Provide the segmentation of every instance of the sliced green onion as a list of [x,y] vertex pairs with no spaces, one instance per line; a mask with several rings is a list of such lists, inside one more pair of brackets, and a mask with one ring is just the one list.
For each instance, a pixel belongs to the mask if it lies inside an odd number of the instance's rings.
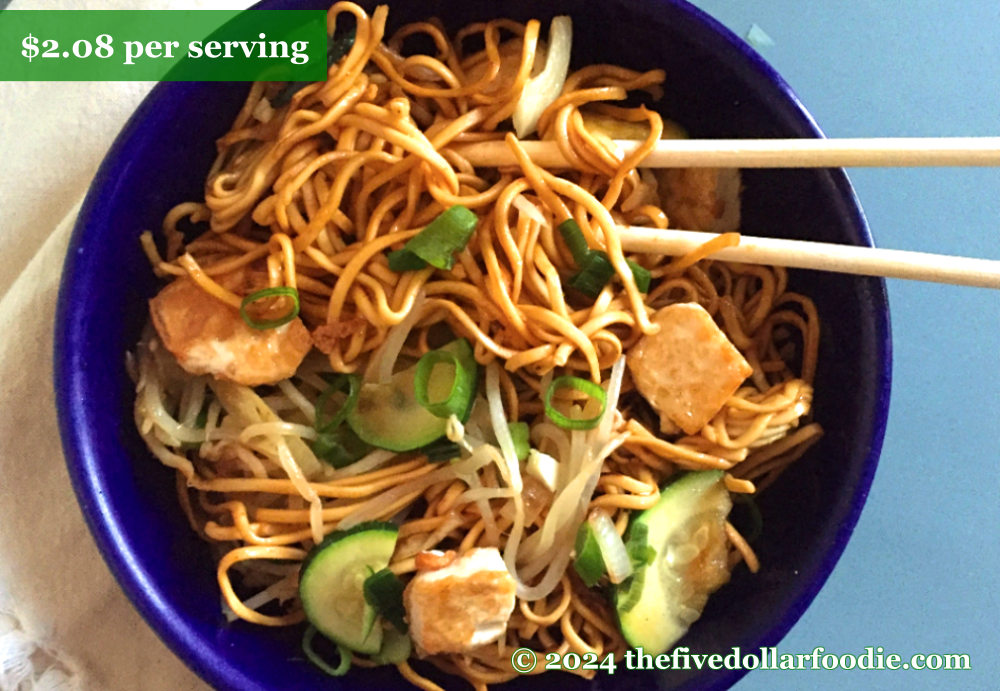
[[515,455],[519,461],[523,461],[527,459],[530,451],[529,432],[529,427],[527,423],[523,422],[511,422],[508,426],[515,450]]
[[400,249],[389,253],[387,257],[390,269],[395,272],[399,273],[420,270],[426,267],[427,263],[420,257],[406,249]]
[[571,253],[575,263],[579,266],[585,258],[589,250],[586,240],[578,224],[574,219],[571,218],[564,221],[558,226],[558,230]]
[[[279,327],[290,322],[298,316],[300,309],[300,305],[298,291],[294,288],[283,286],[278,286],[257,291],[245,297],[240,305],[240,313],[245,322],[252,328],[260,330],[265,330]],[[251,304],[263,299],[282,296],[291,298],[293,302],[293,307],[287,314],[277,319],[258,321],[249,316],[247,309]]]
[[652,563],[656,556],[656,550],[652,546],[648,545],[648,525],[644,523],[636,523],[631,526],[627,538],[626,548],[629,554],[634,569],[638,570]]
[[[436,417],[445,418],[455,415],[462,419],[467,419],[467,414],[475,394],[477,372],[475,366],[470,367],[465,353],[457,355],[444,349],[440,349],[423,354],[417,365],[414,377],[414,391],[417,402]],[[433,372],[440,365],[451,365],[453,369],[450,388],[445,396],[441,397],[447,379]],[[462,339],[466,346],[467,354],[471,355],[471,346]],[[436,396],[434,401],[431,396]]]
[[[335,375],[326,389],[321,393],[316,402],[316,409],[314,427],[319,432],[327,432],[341,425],[356,405],[360,394],[361,384],[361,378],[354,373]],[[347,398],[345,402],[329,420],[325,420],[325,411],[331,396],[340,392],[347,392]]]
[[626,262],[632,271],[633,278],[640,293],[648,293],[651,281],[651,272],[632,260],[626,258]]
[[[575,219],[568,219],[557,227],[572,255],[579,271],[570,280],[570,285],[591,298],[596,298],[607,283],[612,279],[616,272],[607,254],[603,251],[589,249],[584,235]],[[647,293],[651,282],[651,272],[635,262],[625,259],[632,272],[633,278],[640,292]]]
[[576,555],[574,563],[574,569],[587,587],[593,587],[605,573],[605,564],[593,528],[588,521],[581,524],[576,537],[575,548]]
[[[403,249],[389,254],[390,268],[396,271],[414,270],[413,266],[422,269],[427,263],[440,269],[450,270],[454,264],[454,253],[465,248],[477,225],[478,217],[465,206],[455,205],[446,210],[406,243]],[[418,260],[426,263],[418,266]]]
[[312,449],[317,458],[338,469],[345,467],[361,459],[372,451],[373,447],[358,437],[356,433],[347,425],[342,425],[328,431],[321,432],[313,443]]
[[351,664],[351,651],[343,646],[336,645],[340,660],[338,666],[334,667],[327,663],[313,648],[313,640],[318,632],[311,624],[304,633],[302,645],[303,651],[308,660],[320,669],[330,676],[338,677],[344,675],[349,671]]
[[390,569],[385,568],[372,574],[364,581],[363,590],[366,602],[395,627],[400,633],[406,633],[408,628],[404,618],[405,614],[403,599],[404,583]]
[[617,605],[620,612],[628,612],[637,604],[641,597],[647,567],[656,559],[656,550],[648,544],[648,526],[644,523],[634,523],[629,526],[625,541],[626,549],[633,567],[633,574],[618,587],[617,597],[624,600]]
[[[356,38],[356,26],[338,38],[338,31],[328,37],[328,68],[343,58],[352,48]],[[293,96],[304,87],[314,83],[313,81],[295,81],[287,84],[273,100],[272,107],[279,108],[289,103]]]
[[615,276],[615,270],[608,257],[604,251],[588,250],[582,262],[578,262],[579,271],[569,279],[569,285],[592,298],[596,298],[607,284]]
[[355,26],[338,38],[336,30],[328,39],[328,68],[338,62],[349,53],[355,42],[357,27]]
[[[606,409],[606,393],[603,388],[591,381],[572,376],[561,376],[552,381],[544,397],[545,413],[555,424],[565,429],[576,430],[589,430],[597,426]],[[557,391],[564,388],[570,389],[584,393],[600,402],[600,410],[594,417],[579,419],[568,418],[553,407],[551,402],[554,395]]]
[[420,449],[421,453],[425,454],[429,462],[443,462],[455,459],[461,457],[461,447],[456,443],[451,441],[446,438],[441,438],[427,445]]
[[[342,468],[362,459],[371,452],[372,447],[361,439],[351,428],[343,423],[357,404],[361,389],[361,378],[355,374],[337,374],[316,400],[316,418],[313,424],[319,434],[311,446],[316,458],[336,468]],[[331,396],[346,390],[347,398],[331,418],[326,419],[326,408]]]
[[647,569],[643,568],[637,570],[623,583],[618,587],[617,594],[618,601],[617,608],[620,613],[627,612],[634,608],[641,598],[644,585],[645,574]]

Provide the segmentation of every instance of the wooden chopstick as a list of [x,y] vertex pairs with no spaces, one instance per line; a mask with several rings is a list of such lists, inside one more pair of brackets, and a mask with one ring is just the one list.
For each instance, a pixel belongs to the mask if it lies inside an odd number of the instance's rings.
[[[720,250],[710,256],[721,260],[753,264],[761,264],[891,278],[896,278],[988,288],[1000,288],[1000,261],[957,257],[925,253],[805,241],[742,236],[738,246]],[[670,255],[684,255],[717,235],[711,233],[682,230],[665,230],[621,225],[619,235],[624,251]]]
[[[691,167],[757,168],[868,167],[973,166],[1000,166],[1000,137],[956,137],[952,138],[886,138],[816,139],[660,140],[655,150],[643,160],[640,166],[654,168]],[[517,166],[516,159],[503,141],[486,141],[466,144],[453,144],[450,148],[464,157],[474,166]],[[525,141],[520,144],[536,164],[548,168],[559,169],[570,167],[554,141]],[[623,157],[640,145],[635,141],[616,140]]]

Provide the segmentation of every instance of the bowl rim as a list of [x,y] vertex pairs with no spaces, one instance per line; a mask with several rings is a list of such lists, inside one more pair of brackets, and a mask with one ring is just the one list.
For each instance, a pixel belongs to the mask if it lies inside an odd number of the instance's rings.
[[[113,142],[92,181],[74,227],[66,257],[58,296],[54,344],[54,381],[59,428],[71,483],[91,534],[114,577],[149,626],[187,666],[215,688],[235,690],[246,675],[211,648],[204,649],[191,645],[191,632],[183,617],[149,582],[137,558],[118,530],[116,515],[107,498],[91,431],[81,424],[84,401],[82,394],[83,378],[74,353],[73,327],[81,301],[73,291],[79,269],[76,260],[93,217],[108,203],[129,164],[129,155],[147,121],[156,114],[156,104],[162,97],[183,98],[192,85],[184,82],[160,82],[148,93]],[[874,403],[870,447],[851,499],[850,510],[840,524],[817,569],[818,575],[763,636],[764,646],[775,646],[792,628],[822,589],[843,553],[860,517],[875,475],[887,425],[891,386],[892,348],[888,296],[883,278],[873,282],[873,298],[881,308],[874,311],[874,334],[881,371],[872,373],[880,399]],[[743,61],[746,71],[770,83],[786,99],[796,119],[818,139],[826,136],[788,83],[752,47],[710,15],[685,0],[651,0],[656,3],[669,5],[702,24]],[[837,168],[832,176],[836,191],[847,204],[862,244],[875,245],[859,201],[845,171]],[[716,691],[729,688],[750,671],[742,668],[716,676],[706,688]],[[299,5],[298,0],[262,0],[248,9],[289,9]]]

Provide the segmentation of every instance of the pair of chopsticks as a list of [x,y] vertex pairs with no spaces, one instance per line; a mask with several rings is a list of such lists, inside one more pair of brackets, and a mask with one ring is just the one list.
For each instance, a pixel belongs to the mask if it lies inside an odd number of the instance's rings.
[[[916,138],[728,140],[662,140],[643,161],[642,167],[802,168],[841,167],[1000,166],[1000,137]],[[771,265],[1000,289],[1000,261],[814,242],[741,236],[740,245],[718,251],[711,256],[727,261]],[[673,255],[685,254],[715,236],[709,233],[624,226],[618,230],[625,251]],[[474,166],[517,166],[516,159],[503,141],[491,141],[452,146]],[[564,169],[570,167],[554,141],[525,141],[520,144],[535,163],[550,169]],[[632,141],[615,141],[624,157],[641,143]]]

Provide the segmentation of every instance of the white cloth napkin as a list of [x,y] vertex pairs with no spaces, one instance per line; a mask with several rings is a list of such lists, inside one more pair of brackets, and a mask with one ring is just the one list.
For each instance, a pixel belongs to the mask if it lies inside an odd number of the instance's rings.
[[[176,691],[208,689],[160,641],[132,607],[112,577],[87,530],[70,485],[59,440],[52,386],[53,325],[60,273],[69,237],[81,199],[112,141],[153,83],[98,82],[92,83],[0,82],[0,258],[0,498],[0,691]],[[14,0],[9,9],[240,9],[250,1],[216,2],[209,0]]]
[[0,410],[4,411],[0,421],[0,687],[1,691],[162,690],[202,689],[206,688],[156,637],[123,595],[101,558],[85,526],[65,470],[55,417],[51,357],[56,299],[63,259],[76,211],[75,207],[48,237],[0,302],[0,332],[8,334],[0,344]]

